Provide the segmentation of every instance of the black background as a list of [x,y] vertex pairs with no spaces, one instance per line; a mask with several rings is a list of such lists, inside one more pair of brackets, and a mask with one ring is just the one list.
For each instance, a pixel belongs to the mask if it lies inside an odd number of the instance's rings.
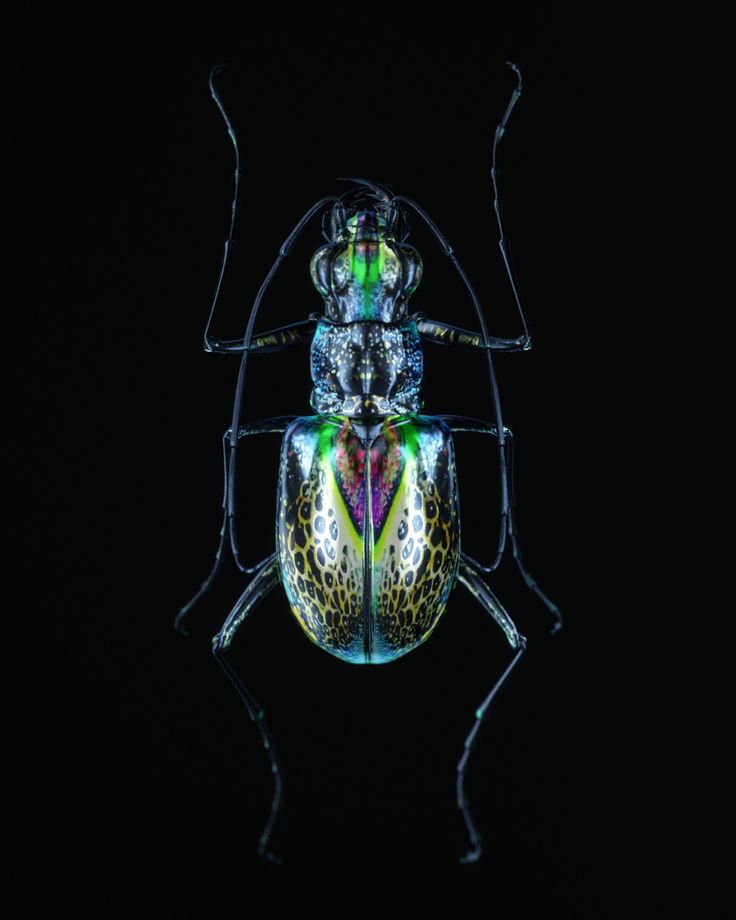
[[[133,14],[26,13],[9,30],[13,75],[7,138],[19,160],[7,177],[18,249],[8,348],[14,371],[9,393],[23,410],[8,451],[19,463],[19,559],[8,576],[20,638],[8,641],[19,782],[11,786],[13,910],[113,914],[124,900],[182,912],[208,897],[216,914],[251,909],[256,891],[343,910],[385,903],[392,885],[409,906],[442,888],[458,911],[480,890],[487,913],[596,917],[713,891],[722,867],[716,831],[724,817],[725,630],[732,604],[712,522],[724,512],[715,470],[725,420],[716,403],[728,375],[720,344],[729,203],[724,192],[729,111],[716,22],[643,22],[618,10],[588,19],[530,9],[490,21],[434,22],[426,35],[357,19],[306,31],[250,23],[249,31],[216,9],[158,24]],[[519,332],[490,207],[490,140],[514,84],[506,59],[522,66],[526,85],[499,153],[505,219],[534,336],[534,350],[496,361],[507,423],[517,435],[518,521],[528,567],[566,614],[566,630],[550,639],[546,615],[506,563],[492,584],[530,641],[530,651],[501,696],[477,743],[466,786],[485,842],[484,860],[472,867],[455,866],[466,840],[454,803],[455,767],[475,709],[511,655],[499,631],[459,586],[432,641],[390,667],[356,669],[321,652],[302,636],[280,591],[266,601],[239,634],[230,658],[265,708],[285,765],[288,807],[274,844],[286,859],[281,869],[260,865],[254,856],[272,788],[259,736],[209,653],[209,642],[245,583],[231,565],[193,618],[188,641],[173,634],[173,616],[208,571],[220,522],[220,435],[228,424],[238,360],[202,354],[201,336],[221,256],[231,194],[232,151],[206,82],[211,65],[228,62],[219,85],[241,143],[243,180],[236,250],[222,299],[222,335],[235,337],[282,240],[314,199],[344,190],[336,176],[367,175],[420,202],[444,232],[479,292],[495,335]],[[250,562],[271,552],[278,437],[244,450],[239,479],[241,541]],[[490,415],[483,361],[471,355],[426,349],[426,412]],[[309,370],[306,349],[251,361],[244,417],[308,412]],[[495,542],[493,451],[469,437],[458,440],[464,544],[487,559]],[[467,295],[429,233],[414,218],[411,239],[426,263],[413,308],[461,325],[475,324]],[[269,291],[260,328],[301,319],[320,306],[306,267],[321,238],[316,223],[307,230]]]

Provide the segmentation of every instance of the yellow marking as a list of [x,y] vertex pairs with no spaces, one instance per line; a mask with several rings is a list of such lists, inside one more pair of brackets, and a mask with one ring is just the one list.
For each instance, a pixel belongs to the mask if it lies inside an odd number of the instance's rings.
[[[333,588],[328,588],[324,582],[321,589],[325,597],[325,603],[321,605],[316,598],[310,599],[307,591],[299,592],[297,585],[298,575],[290,576],[291,586],[295,596],[305,603],[290,606],[302,629],[315,644],[323,648],[339,648],[357,638],[357,630],[351,630],[350,621],[356,618],[351,616],[349,598],[353,595],[358,601],[356,608],[358,618],[362,618],[362,563],[351,540],[351,535],[357,533],[348,512],[329,461],[320,463],[320,470],[325,474],[325,482],[316,489],[310,489],[307,496],[300,495],[295,499],[298,506],[308,501],[311,508],[309,520],[304,521],[296,508],[296,524],[304,533],[307,526],[311,526],[311,532],[303,549],[290,550],[288,538],[282,548],[294,561],[297,554],[302,553],[305,567],[301,578],[317,587],[316,580],[310,575],[307,554],[309,549],[315,550],[315,517],[319,514],[329,521],[328,508],[332,507],[338,528],[338,540],[332,542],[336,552],[334,560],[326,556],[325,566],[319,566],[322,576],[328,571],[334,578]],[[340,577],[344,578],[342,587],[346,596],[344,605],[336,611],[329,604],[330,597],[338,598]],[[314,499],[321,487],[325,504],[322,512],[315,512]],[[340,564],[345,557],[349,568],[345,574],[340,571]],[[347,558],[343,553],[343,546],[348,546]],[[319,608],[319,615],[312,609],[311,604]],[[328,624],[328,612],[332,618],[332,624]],[[321,630],[323,634],[321,640],[316,637]],[[350,580],[355,582],[354,587],[350,587]]]
[[[385,519],[380,537],[374,548],[374,561],[387,555],[387,540],[390,546],[394,539],[393,533],[398,527],[404,507],[410,507],[411,491],[411,483],[406,480],[411,476],[413,460],[407,458],[401,477],[400,483],[394,494],[390,509]],[[397,551],[406,543],[411,534],[407,531],[407,537],[403,543],[396,543]]]

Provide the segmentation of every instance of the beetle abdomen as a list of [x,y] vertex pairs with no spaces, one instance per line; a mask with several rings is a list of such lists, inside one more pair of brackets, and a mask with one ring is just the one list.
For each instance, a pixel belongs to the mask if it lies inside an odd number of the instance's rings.
[[277,541],[281,578],[294,614],[309,637],[324,650],[353,663],[383,663],[407,653],[428,637],[445,607],[456,574],[459,552],[459,515],[453,446],[449,429],[438,419],[421,416],[394,417],[370,428],[344,416],[316,416],[297,419],[284,433],[278,500]]

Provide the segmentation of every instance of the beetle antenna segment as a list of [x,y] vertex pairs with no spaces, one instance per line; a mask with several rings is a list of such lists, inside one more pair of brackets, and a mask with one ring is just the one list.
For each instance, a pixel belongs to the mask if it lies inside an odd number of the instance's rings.
[[[423,218],[435,236],[440,246],[455,266],[472,300],[479,323],[486,352],[489,379],[495,420],[498,432],[499,470],[501,497],[501,524],[496,554],[490,565],[479,565],[484,573],[491,573],[499,566],[505,549],[507,536],[511,535],[510,504],[510,491],[504,429],[501,411],[500,396],[491,352],[490,341],[484,314],[477,295],[469,279],[460,265],[450,245],[430,218],[415,201],[397,195],[394,200],[405,201]],[[531,338],[527,319],[521,298],[511,258],[509,242],[504,233],[501,215],[501,204],[497,178],[497,150],[512,111],[523,90],[522,76],[519,67],[511,62],[507,62],[516,75],[517,82],[503,116],[495,131],[492,149],[491,175],[494,195],[494,210],[500,235],[499,245],[524,332],[517,341],[525,350],[531,347]],[[559,611],[553,611],[557,619],[556,630],[560,624]],[[514,544],[514,554],[517,558],[517,548]],[[544,601],[551,608],[551,602]],[[518,557],[519,566],[524,573]]]
[[486,573],[494,571],[499,565],[505,549],[508,530],[509,484],[508,480],[505,435],[499,390],[492,357],[491,344],[484,313],[477,295],[473,286],[454,253],[453,249],[429,216],[416,202],[403,196],[395,196],[394,201],[403,201],[415,210],[422,218],[433,233],[444,253],[449,257],[462,280],[473,304],[479,323],[485,349],[494,418],[498,433],[497,440],[499,455],[499,465],[501,521],[496,556],[491,566],[483,569]]
[[502,222],[500,193],[498,189],[497,154],[498,146],[505,132],[506,125],[511,113],[523,90],[522,75],[518,66],[511,62],[507,62],[516,75],[517,79],[517,85],[512,94],[503,117],[496,128],[492,148],[492,155],[491,174],[494,197],[493,205],[499,231],[499,245],[504,263],[524,330],[522,338],[525,342],[525,347],[529,348],[531,344],[531,338],[527,319],[513,265],[510,249],[510,242],[505,235]]
[[[228,537],[235,563],[241,572],[252,574],[257,567],[244,565],[241,560],[235,527],[235,493],[237,444],[248,354],[252,339],[255,322],[265,292],[284,258],[288,255],[294,243],[314,214],[327,204],[338,200],[334,195],[321,199],[311,206],[294,228],[280,248],[278,256],[255,298],[243,340],[243,350],[236,388],[229,442],[229,453],[225,462],[225,520],[213,570],[203,586],[206,592],[220,568],[224,540]],[[210,328],[219,299],[222,282],[229,261],[230,251],[234,241],[235,220],[238,212],[241,168],[238,142],[236,133],[215,86],[215,77],[224,69],[225,65],[217,65],[210,71],[209,84],[211,94],[222,116],[234,149],[235,165],[235,175],[228,236],[214,297],[204,334],[205,350],[216,351],[218,347],[210,335]],[[204,592],[202,588],[182,613],[185,614]]]
[[[213,566],[211,571],[194,596],[179,612],[175,621],[175,627],[182,635],[188,635],[183,623],[189,612],[210,589],[221,569],[225,544],[228,539],[236,566],[242,573],[251,574],[257,571],[258,566],[247,566],[241,561],[235,526],[235,480],[237,444],[240,430],[240,421],[248,353],[259,308],[266,290],[284,258],[288,255],[294,243],[313,216],[323,207],[338,200],[336,196],[327,196],[312,205],[297,224],[280,248],[278,256],[255,298],[243,340],[242,355],[236,388],[231,427],[225,436],[223,446],[224,475],[223,520]],[[218,108],[224,121],[233,146],[235,162],[234,184],[229,226],[223,257],[213,299],[204,333],[204,349],[209,352],[220,352],[220,343],[210,335],[210,329],[219,300],[222,283],[234,241],[235,220],[238,212],[241,170],[238,140],[234,128],[215,86],[215,79],[226,65],[214,65],[209,76],[209,86],[212,97]]]
[[236,216],[239,204],[240,160],[237,136],[227,113],[215,87],[215,78],[227,65],[219,64],[211,69],[209,77],[209,87],[211,95],[219,110],[224,121],[233,146],[235,162],[233,196],[231,205],[228,235],[225,243],[223,257],[213,299],[204,334],[205,350],[210,350],[210,328],[219,299],[222,283],[229,260],[231,248],[234,242],[233,236]]
[[246,573],[252,573],[256,569],[245,567],[241,562],[235,526],[235,512],[236,456],[248,356],[252,340],[255,323],[263,297],[275,274],[309,221],[327,204],[333,203],[338,200],[335,196],[327,196],[314,203],[301,218],[280,248],[279,253],[268,274],[260,287],[253,304],[243,340],[243,348],[236,388],[232,419],[229,435],[229,446],[230,450],[226,473],[226,514],[231,548],[235,562],[239,569]]

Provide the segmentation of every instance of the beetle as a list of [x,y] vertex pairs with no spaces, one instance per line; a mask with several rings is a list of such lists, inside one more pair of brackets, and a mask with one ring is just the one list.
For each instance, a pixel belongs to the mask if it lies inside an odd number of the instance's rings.
[[[521,71],[510,63],[517,82],[493,140],[491,174],[501,253],[523,330],[513,339],[490,336],[478,297],[445,237],[422,207],[373,180],[354,178],[344,194],[322,198],[310,207],[291,231],[257,294],[242,339],[218,340],[210,332],[231,250],[239,193],[240,161],[237,137],[214,84],[221,65],[210,72],[210,91],[226,125],[235,153],[235,186],[228,237],[204,336],[205,351],[241,355],[231,424],[223,438],[224,470],[223,522],[213,570],[176,619],[176,629],[185,634],[184,619],[217,578],[227,543],[240,570],[252,577],[213,641],[213,652],[259,729],[275,778],[270,813],[257,847],[260,857],[279,862],[268,845],[282,804],[282,772],[262,709],[224,655],[240,626],[258,603],[281,583],[295,618],[309,639],[322,649],[351,664],[386,664],[412,651],[433,633],[457,581],[465,587],[502,629],[513,652],[513,658],[476,711],[457,769],[456,803],[466,827],[470,846],[460,862],[474,862],[482,855],[481,839],[471,817],[465,790],[465,772],[477,734],[492,701],[522,657],[527,642],[483,577],[497,569],[509,543],[522,578],[554,617],[554,633],[562,624],[560,612],[524,567],[519,548],[511,486],[511,430],[504,426],[492,353],[529,350],[532,340],[502,225],[496,166],[497,147],[522,89]],[[236,533],[236,454],[241,439],[267,433],[282,435],[278,484],[275,551],[253,568],[242,563]],[[495,558],[484,566],[461,549],[458,490],[453,433],[471,431],[494,438],[499,456],[500,526]],[[486,355],[494,420],[422,414],[423,341],[482,353]],[[299,346],[310,344],[313,415],[241,422],[248,356]],[[409,299],[422,278],[422,258],[407,241],[409,210],[423,220],[459,274],[473,304],[480,329],[473,332],[408,310]],[[255,335],[254,328],[263,297],[277,270],[309,223],[321,213],[324,244],[312,256],[311,279],[324,301],[324,313],[312,313],[306,320]]]

